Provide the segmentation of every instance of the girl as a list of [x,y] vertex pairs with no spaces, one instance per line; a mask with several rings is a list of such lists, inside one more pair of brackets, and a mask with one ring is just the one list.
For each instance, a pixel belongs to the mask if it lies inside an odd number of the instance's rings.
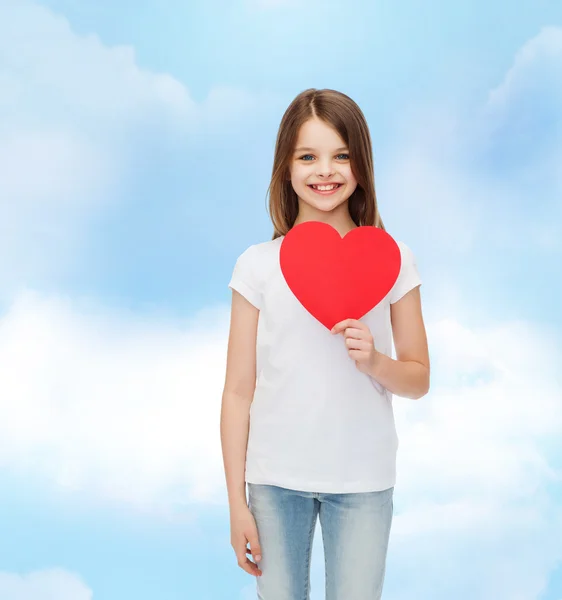
[[[296,224],[320,220],[333,226],[342,236],[362,224],[383,228],[375,195],[371,139],[364,115],[354,101],[338,91],[308,89],[297,96],[283,115],[276,142],[269,206],[274,232],[272,240],[250,246],[237,259],[229,286],[233,290],[225,383],[221,411],[221,439],[230,510],[231,542],[240,567],[257,578],[258,597],[263,600],[301,600],[310,598],[310,558],[317,517],[321,526],[325,560],[326,600],[375,600],[381,598],[392,515],[397,441],[392,406],[392,394],[417,400],[428,392],[430,367],[419,289],[421,283],[412,251],[400,241],[401,267],[398,279],[386,297],[361,320],[348,319],[336,325],[331,334],[308,313],[291,292],[280,269],[279,252],[284,235]],[[397,359],[391,359],[393,336]]]

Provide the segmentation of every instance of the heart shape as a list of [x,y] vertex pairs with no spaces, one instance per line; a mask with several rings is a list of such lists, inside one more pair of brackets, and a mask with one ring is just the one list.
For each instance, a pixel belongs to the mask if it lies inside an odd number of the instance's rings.
[[380,302],[392,288],[398,277],[401,265],[401,256],[398,244],[386,231],[373,226],[360,226],[349,232],[342,238],[336,229],[324,222],[310,221],[292,227],[282,241],[279,258],[281,270],[290,289],[305,309],[329,330],[337,323],[347,318],[360,319]]

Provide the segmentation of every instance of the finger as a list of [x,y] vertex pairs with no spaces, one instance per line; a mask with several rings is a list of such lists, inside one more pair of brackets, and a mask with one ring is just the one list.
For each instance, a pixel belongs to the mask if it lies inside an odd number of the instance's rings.
[[351,326],[351,319],[346,319],[334,325],[334,326],[331,331],[333,334],[339,333],[344,329],[349,326]]
[[348,353],[351,359],[355,360],[357,362],[362,362],[367,358],[368,354],[363,350],[349,349]]
[[255,561],[259,562],[261,559],[261,551],[259,542],[257,538],[257,537],[251,540],[250,540],[249,544],[251,548],[251,552]]
[[362,322],[356,319],[345,319],[334,326],[331,331],[333,334],[339,333],[347,328],[352,327],[360,329],[365,329],[366,325]]
[[346,338],[345,342],[348,350],[353,349],[353,350],[370,351],[370,344],[366,340],[353,338]]
[[245,571],[251,575],[258,576],[262,574],[262,571],[252,562],[245,556],[242,558],[238,558],[238,565]]
[[334,325],[332,329],[331,328],[330,333],[334,335],[340,333],[342,325],[340,324],[342,323],[337,323],[339,324]]
[[343,333],[346,338],[366,339],[370,335],[366,331],[361,329],[350,327],[345,329]]

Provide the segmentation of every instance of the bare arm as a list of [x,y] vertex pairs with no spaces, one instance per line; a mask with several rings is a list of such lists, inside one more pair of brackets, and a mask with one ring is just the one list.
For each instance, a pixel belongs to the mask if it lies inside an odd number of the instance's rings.
[[396,356],[396,360],[382,353],[377,353],[370,375],[383,386],[396,395],[413,399],[419,399],[428,392],[430,383],[430,364],[426,332],[422,315],[420,289],[418,285],[404,295],[399,301],[391,305],[391,319]]
[[245,483],[245,467],[249,425],[250,406],[254,395],[256,380],[256,341],[259,310],[233,289],[225,382],[222,400],[220,426],[221,444],[230,509],[247,506]]

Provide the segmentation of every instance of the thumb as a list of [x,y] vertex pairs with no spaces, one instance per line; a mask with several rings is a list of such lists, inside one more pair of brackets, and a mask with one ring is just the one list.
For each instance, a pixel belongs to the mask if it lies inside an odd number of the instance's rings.
[[261,550],[258,538],[256,537],[255,537],[250,540],[250,547],[252,555],[256,561],[260,561],[261,559]]

